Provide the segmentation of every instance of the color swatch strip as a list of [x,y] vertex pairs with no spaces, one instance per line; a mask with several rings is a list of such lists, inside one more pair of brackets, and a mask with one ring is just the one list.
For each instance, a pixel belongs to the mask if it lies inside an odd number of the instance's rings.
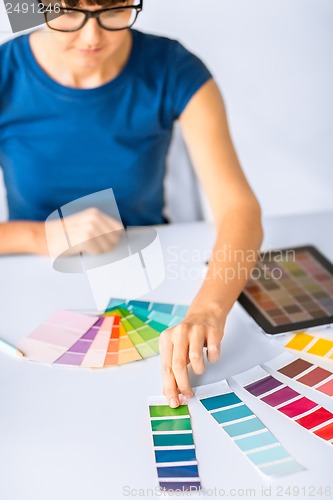
[[31,333],[21,341],[19,348],[29,360],[44,363],[53,363],[68,351],[74,345],[95,325],[99,322],[99,318],[95,316],[90,316],[69,311],[58,311],[49,317],[47,321],[38,327]]
[[91,347],[93,342],[97,335],[103,323],[103,319],[101,317],[86,333],[61,356],[53,363],[57,364],[61,364],[71,366],[80,366],[87,353]]
[[[147,358],[158,355],[158,344],[154,343],[155,350],[148,340],[151,340],[150,335],[145,332],[144,328],[137,329],[133,326],[131,322],[127,320],[127,314],[131,314],[124,309],[120,308],[103,313],[105,317],[109,317],[113,316],[120,317],[120,322],[126,333],[130,338],[132,342],[142,358]],[[155,339],[159,339],[159,334],[160,333],[156,332],[152,335],[156,335]]]
[[144,301],[133,300],[127,301],[123,299],[112,298],[109,303],[106,312],[119,307],[125,308],[143,321],[159,332],[176,325],[184,319],[188,310],[188,306],[184,305],[172,304]]
[[[142,321],[146,324],[150,326],[160,333],[161,333],[172,325],[175,326],[171,323],[177,324],[176,321],[180,322],[184,318],[168,316],[167,318],[163,319],[160,317],[154,319],[154,311],[150,312],[145,309],[140,308],[129,305],[128,310],[136,316]],[[157,314],[162,314],[161,312]]]
[[127,332],[130,332],[134,330],[138,332],[144,340],[155,352],[155,353],[159,353],[159,339],[160,333],[145,323],[131,312],[123,308],[119,308],[120,313],[124,319],[123,322]]
[[304,469],[290,454],[257,416],[252,411],[230,388],[226,381],[221,381],[214,391],[210,390],[210,395],[206,397],[198,394],[209,390],[203,387],[196,391],[196,395],[202,404],[218,424],[226,433],[252,464],[263,473],[270,476],[277,476],[291,474]]
[[333,413],[332,413],[308,398],[303,396],[288,385],[283,383],[268,373],[263,368],[259,366],[233,377],[234,381],[243,387],[251,394],[270,406],[274,408],[307,430],[328,442],[333,443]]
[[170,408],[164,397],[151,397],[149,400],[149,412],[155,459],[159,483],[162,490],[172,490],[195,491],[201,488],[190,416],[189,409],[187,404],[182,404],[177,408]]
[[139,317],[148,324],[152,326],[157,324],[158,325],[164,325],[164,329],[169,328],[175,326],[183,320],[186,314],[182,315],[178,313],[177,314],[173,313],[167,313],[154,310],[150,311],[148,309],[144,309],[137,306],[130,305],[129,310]]
[[120,317],[115,316],[114,319],[108,346],[104,361],[104,367],[114,366],[119,364],[119,352],[121,351],[120,342]]
[[319,338],[315,336],[307,334],[303,332],[299,332],[294,335],[291,340],[289,340],[285,346],[287,348],[307,353],[333,360],[333,340],[328,339],[324,338]]
[[130,337],[127,333],[122,324],[119,321],[119,345],[118,364],[122,364],[142,359],[142,357],[138,351],[135,347]]
[[93,341],[89,350],[79,366],[91,367],[96,368],[102,368],[104,365],[106,355],[113,326],[114,318],[103,318],[103,320],[99,330]]
[[293,379],[302,384],[320,392],[328,396],[333,396],[333,372],[316,365],[305,360],[297,357],[289,353],[284,353],[271,361],[263,364],[264,368],[271,372],[272,370],[278,372],[286,377]]

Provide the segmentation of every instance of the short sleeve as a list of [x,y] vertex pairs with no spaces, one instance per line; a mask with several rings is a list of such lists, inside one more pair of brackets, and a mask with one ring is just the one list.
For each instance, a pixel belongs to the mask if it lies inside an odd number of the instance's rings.
[[172,108],[172,115],[174,120],[178,119],[194,94],[198,91],[200,87],[213,77],[204,63],[195,55],[189,51],[181,44],[175,41],[171,55],[169,79],[169,102]]

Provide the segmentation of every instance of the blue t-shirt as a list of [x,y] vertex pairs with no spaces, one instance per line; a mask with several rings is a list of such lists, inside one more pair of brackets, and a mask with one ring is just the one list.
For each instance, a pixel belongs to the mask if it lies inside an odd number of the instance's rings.
[[116,78],[99,87],[91,89],[77,89],[64,86],[52,80],[37,63],[31,50],[28,35],[23,35],[0,46],[0,163],[4,174],[10,220],[45,220],[52,211],[75,199],[108,188],[113,189],[123,222],[127,225],[142,225],[165,223],[163,212],[164,203],[163,182],[166,166],[166,158],[171,139],[174,121],[179,117],[193,95],[212,76],[204,64],[176,41],[131,30],[133,41],[131,53],[125,67]]

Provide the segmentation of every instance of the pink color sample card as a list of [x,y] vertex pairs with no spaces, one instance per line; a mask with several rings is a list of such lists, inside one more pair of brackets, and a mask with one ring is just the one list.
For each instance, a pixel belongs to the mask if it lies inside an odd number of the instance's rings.
[[99,320],[97,316],[91,316],[69,311],[58,311],[49,317],[46,322],[38,327],[26,337],[22,341],[19,348],[30,361],[46,363],[54,363],[78,342]]
[[303,359],[288,353],[284,353],[271,361],[263,364],[264,368],[271,372],[277,372],[283,376],[294,380],[302,384],[328,396],[333,396],[333,372]]
[[333,442],[333,413],[318,404],[314,401],[302,395],[291,387],[271,375],[261,367],[258,366],[231,378],[237,383],[248,391],[248,392],[276,410],[282,413],[288,418],[304,428],[307,431],[332,444]]

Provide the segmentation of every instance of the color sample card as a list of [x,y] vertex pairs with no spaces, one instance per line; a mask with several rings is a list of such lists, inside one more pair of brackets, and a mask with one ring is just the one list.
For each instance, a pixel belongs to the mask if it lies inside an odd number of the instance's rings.
[[104,363],[104,367],[108,367],[113,366],[119,364],[120,338],[120,317],[114,317],[113,322],[111,333],[107,350],[105,357]]
[[154,310],[150,312],[144,309],[134,306],[130,306],[129,309],[132,312],[148,324],[156,329],[160,331],[161,325],[163,325],[162,332],[166,329],[177,325],[184,319],[185,315],[175,314],[169,314],[162,312],[156,311]]
[[86,368],[106,368],[112,366],[119,365],[143,359],[120,322],[121,316],[94,317],[69,311],[59,311],[51,316],[47,322],[40,326],[21,342],[21,347],[27,359],[50,364]]
[[113,317],[108,318],[104,318],[97,334],[91,345],[90,349],[80,365],[93,368],[100,368],[104,367],[104,365],[108,348],[114,321]]
[[[182,320],[186,314],[187,306],[140,301],[127,301],[123,299],[111,299],[109,306],[105,313],[100,316],[96,316],[67,311],[59,311],[51,316],[44,324],[40,326],[21,342],[20,348],[25,355],[27,359],[50,364],[87,368],[107,368],[159,355],[159,339],[161,332],[173,324]],[[140,317],[133,313],[135,308],[139,311]],[[164,324],[154,319],[155,314],[158,319],[163,320]]]
[[112,298],[109,303],[106,312],[119,307],[125,308],[153,328],[161,333],[165,329],[176,325],[184,319],[187,313],[189,307],[185,305],[172,304],[133,300],[127,301],[123,299]]
[[192,429],[189,409],[187,404],[182,404],[177,408],[170,408],[164,397],[157,396],[149,398],[149,412],[156,466],[160,489],[167,490],[195,491],[201,488]]
[[303,332],[299,332],[294,334],[292,338],[285,345],[286,348],[311,354],[333,360],[333,340],[312,335]]
[[119,310],[123,318],[124,318],[122,322],[127,332],[128,333],[134,330],[137,331],[147,344],[158,354],[159,352],[159,339],[160,333],[145,323],[140,319],[136,317],[133,313],[121,307]]
[[[133,327],[131,323],[127,320],[126,315],[129,312],[125,310],[125,317],[122,309],[116,309],[106,312],[103,316],[108,317],[116,316],[120,317],[120,322],[124,329],[126,333],[130,338],[132,342],[136,349],[139,353],[142,358],[148,358],[154,356],[158,354],[157,348],[155,343],[155,349],[143,338],[142,332]],[[158,332],[155,332],[155,334],[159,336]]]
[[288,385],[281,382],[259,366],[231,378],[243,387],[251,394],[286,416],[310,432],[330,443],[333,443],[333,413],[332,413],[308,398],[303,396]]
[[58,358],[54,363],[59,364],[71,366],[80,366],[87,353],[91,347],[93,342],[97,335],[103,323],[103,319],[100,318],[87,333],[86,333],[74,344],[68,350],[68,351]]
[[268,333],[272,334],[312,327],[333,322],[333,265],[318,250],[311,246],[301,247],[271,251],[261,254],[256,268],[253,272],[251,278],[240,296],[239,301],[256,322]]
[[328,396],[333,396],[333,372],[329,371],[328,370],[288,353],[284,353],[271,361],[263,364],[263,367],[269,371],[276,371],[283,375],[324,394]]
[[230,388],[226,381],[222,381],[217,384],[213,384],[214,390],[208,386],[197,388],[195,393],[204,407],[210,414],[217,423],[233,441],[238,448],[257,469],[268,476],[277,476],[291,474],[301,471],[303,468],[290,454],[257,416],[252,411]]
[[[154,317],[154,311],[150,312],[144,309],[138,307],[130,306],[129,305],[128,310],[129,311],[146,324],[150,326],[160,333],[167,329],[171,323],[178,321],[179,323],[183,319],[178,316],[174,317],[167,315],[167,318],[162,320],[159,316],[158,321]],[[160,315],[165,313],[156,313]],[[177,322],[173,324],[178,324]]]
[[130,337],[123,326],[120,322],[120,318],[118,318],[119,330],[119,347],[118,360],[118,364],[123,364],[135,361],[142,359],[142,357],[138,351],[135,347]]
[[25,357],[31,361],[46,363],[53,363],[70,349],[88,331],[100,320],[95,316],[91,316],[69,311],[58,311],[49,317],[47,321],[38,327],[20,342],[19,348],[25,355]]

